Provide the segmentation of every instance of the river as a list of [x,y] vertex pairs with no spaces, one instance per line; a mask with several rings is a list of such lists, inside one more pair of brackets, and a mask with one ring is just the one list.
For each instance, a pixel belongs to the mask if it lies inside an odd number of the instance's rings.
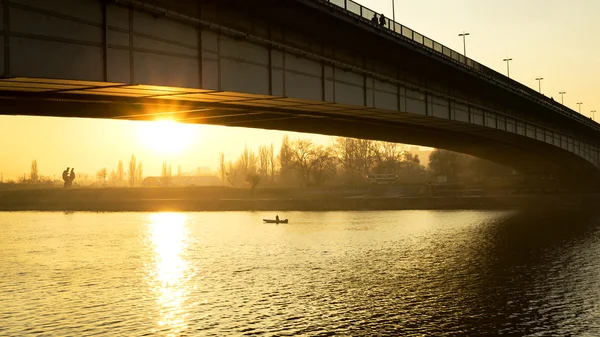
[[275,215],[258,212],[136,213],[0,212],[0,336],[86,336],[90,335],[165,336],[301,335],[316,336],[528,335],[600,335],[600,216],[592,214],[465,211],[388,211],[384,212],[287,212],[279,216],[290,219],[290,225],[263,224],[261,218]]

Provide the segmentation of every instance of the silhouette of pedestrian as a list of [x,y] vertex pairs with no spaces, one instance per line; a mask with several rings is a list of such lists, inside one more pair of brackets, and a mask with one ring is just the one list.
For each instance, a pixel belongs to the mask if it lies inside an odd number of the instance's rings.
[[62,173],[62,178],[64,182],[64,186],[65,188],[69,186],[68,182],[69,180],[69,167],[67,167]]
[[384,15],[385,14],[381,14],[379,18],[379,23],[382,27],[385,26],[386,26],[386,19]]
[[371,21],[374,25],[377,25],[378,23],[378,19],[376,13],[374,13],[372,18]]
[[75,178],[74,168],[72,168],[69,176],[69,187],[71,186],[73,181]]

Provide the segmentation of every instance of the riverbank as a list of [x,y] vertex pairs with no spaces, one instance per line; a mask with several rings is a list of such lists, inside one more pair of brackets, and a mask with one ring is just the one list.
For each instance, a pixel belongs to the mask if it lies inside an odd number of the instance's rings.
[[361,210],[412,210],[507,209],[599,209],[600,200],[599,195],[567,194],[513,195],[459,195],[433,196],[420,193],[404,193],[396,188],[364,188],[326,189],[268,188],[255,190],[215,187],[189,187],[185,188],[96,188],[67,189],[55,188],[0,191],[0,211],[198,211],[338,211]]

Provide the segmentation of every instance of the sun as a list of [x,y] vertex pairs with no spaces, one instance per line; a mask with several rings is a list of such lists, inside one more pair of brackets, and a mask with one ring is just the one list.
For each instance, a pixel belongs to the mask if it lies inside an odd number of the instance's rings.
[[153,151],[162,154],[174,154],[179,153],[186,149],[191,145],[194,134],[193,125],[177,123],[177,122],[170,120],[158,120],[160,121],[146,122],[141,122],[139,130],[139,135],[142,142]]

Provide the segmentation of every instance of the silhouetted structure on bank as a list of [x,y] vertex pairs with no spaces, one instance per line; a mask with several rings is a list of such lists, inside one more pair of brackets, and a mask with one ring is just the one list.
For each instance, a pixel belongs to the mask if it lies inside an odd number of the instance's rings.
[[71,187],[73,182],[75,178],[74,168],[71,168],[71,170],[69,173],[69,168],[68,166],[64,172],[63,170],[62,177],[62,178],[64,182],[64,187],[67,188]]

